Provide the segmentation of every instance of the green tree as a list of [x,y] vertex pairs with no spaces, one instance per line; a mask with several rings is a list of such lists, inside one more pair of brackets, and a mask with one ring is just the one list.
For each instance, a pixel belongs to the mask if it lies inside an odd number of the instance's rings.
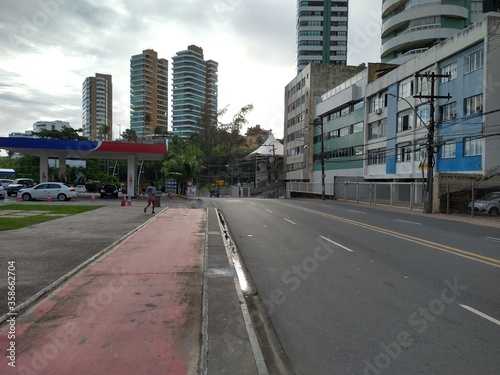
[[144,123],[143,130],[141,136],[141,142],[142,140],[143,142],[145,133],[149,133],[150,134],[152,133],[151,130],[152,117],[150,113],[145,113],[144,118]]
[[181,190],[181,194],[185,194],[187,185],[187,182],[194,180],[196,176],[200,173],[201,169],[201,164],[199,159],[193,156],[177,155],[170,159],[163,162],[162,172],[166,179],[172,178],[177,180],[180,186]]
[[[209,166],[214,163],[214,154],[215,148],[219,142],[219,130],[216,122],[213,118],[209,110],[208,106],[205,106],[203,112],[202,117],[198,120],[197,124],[200,129],[197,136],[196,141],[199,148],[202,153],[203,161],[205,164]],[[218,116],[223,115],[226,110],[225,108],[219,112]]]
[[87,140],[88,138],[81,136],[79,133],[83,132],[83,129],[75,129],[70,127],[66,127],[61,130],[52,130],[44,129],[39,132],[33,132],[32,134],[40,138],[60,139],[67,140]]
[[234,150],[239,147],[242,147],[245,143],[244,137],[240,134],[242,127],[248,123],[248,120],[246,118],[247,114],[253,110],[253,105],[249,104],[241,108],[239,112],[233,116],[232,121],[227,124],[220,124],[220,144],[221,154],[228,164],[234,156]]
[[99,127],[100,137],[101,139],[105,141],[110,140],[111,136],[111,130],[112,130],[111,126],[104,124]]
[[127,129],[121,134],[122,139],[128,142],[136,142],[138,141],[138,137],[136,131],[132,129]]

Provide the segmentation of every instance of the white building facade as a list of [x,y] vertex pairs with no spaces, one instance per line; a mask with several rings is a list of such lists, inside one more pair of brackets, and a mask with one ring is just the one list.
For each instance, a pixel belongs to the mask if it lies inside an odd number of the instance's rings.
[[485,179],[500,174],[500,107],[498,100],[500,73],[498,66],[500,59],[500,16],[492,12],[486,17],[404,64],[377,68],[378,78],[362,72],[325,94],[315,108],[316,116],[322,119],[324,130],[322,135],[315,128],[313,153],[314,167],[312,183],[321,183],[319,143],[323,137],[325,149],[325,172],[328,182],[336,178],[358,178],[366,182],[416,183],[420,186],[427,182],[430,154],[433,168],[433,210],[437,210],[439,184],[441,176],[465,179]]
[[444,1],[413,0],[382,0],[382,23],[381,34],[382,40],[381,61],[400,64],[407,62],[418,54],[424,52],[435,45],[445,40],[484,17],[484,13],[498,10],[498,0]]

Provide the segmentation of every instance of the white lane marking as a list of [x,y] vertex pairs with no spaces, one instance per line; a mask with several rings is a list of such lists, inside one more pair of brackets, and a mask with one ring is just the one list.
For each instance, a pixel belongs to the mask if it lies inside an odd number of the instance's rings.
[[258,206],[254,203],[249,202],[249,204],[253,205],[254,206]]
[[416,225],[423,225],[422,223],[414,222],[400,219],[396,219],[393,221],[404,223]]
[[354,251],[334,241],[323,236],[320,236],[320,238],[324,239],[324,240],[329,242],[345,250],[350,252],[354,252]]
[[321,204],[321,206],[330,208],[331,206],[332,205]]
[[353,210],[349,210],[349,212],[357,213],[362,214],[366,214],[366,212],[364,212]]
[[494,241],[496,241],[500,242],[500,238],[490,237],[487,236],[486,239]]
[[273,214],[273,211],[269,210],[270,209],[265,209],[266,211],[272,214]]
[[284,218],[284,220],[292,224],[296,225],[296,223],[286,218]]
[[460,304],[460,306],[467,310],[468,310],[473,313],[498,325],[500,325],[500,321],[471,307],[469,306]]

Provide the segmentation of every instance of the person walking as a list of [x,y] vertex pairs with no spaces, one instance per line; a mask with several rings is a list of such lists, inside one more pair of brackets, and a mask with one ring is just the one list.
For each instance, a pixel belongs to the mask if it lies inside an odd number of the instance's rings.
[[147,209],[151,204],[152,206],[152,214],[154,214],[156,193],[155,184],[156,183],[152,182],[151,181],[150,186],[147,187],[145,192],[147,196],[148,202],[147,206],[144,209],[144,213],[146,213]]

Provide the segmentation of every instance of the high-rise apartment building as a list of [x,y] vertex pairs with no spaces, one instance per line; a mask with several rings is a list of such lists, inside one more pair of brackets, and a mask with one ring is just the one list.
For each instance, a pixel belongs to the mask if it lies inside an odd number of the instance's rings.
[[420,53],[424,52],[433,46],[447,39],[466,27],[482,18],[484,13],[498,10],[498,0],[465,0],[459,1],[443,0],[439,1],[419,0],[382,0],[382,25],[381,36],[382,40],[381,61],[399,64],[403,64]]
[[157,52],[151,49],[146,49],[140,54],[132,56],[130,62],[130,129],[135,131],[140,139],[160,133],[166,133],[168,126],[168,60],[162,58],[158,58]]
[[347,60],[348,20],[348,1],[337,1],[327,0],[317,1],[297,0],[297,74],[310,63],[328,63],[342,65],[346,65]]
[[87,137],[91,140],[112,140],[112,75],[96,73],[95,77],[87,77],[84,81],[82,87],[82,122],[83,136]]
[[189,45],[187,50],[177,52],[172,59],[173,67],[172,122],[173,134],[182,138],[186,138],[191,134],[199,131],[199,124],[204,115],[208,114],[210,118],[215,124],[217,120],[218,104],[218,63],[212,60],[204,61],[203,48],[193,45]]

